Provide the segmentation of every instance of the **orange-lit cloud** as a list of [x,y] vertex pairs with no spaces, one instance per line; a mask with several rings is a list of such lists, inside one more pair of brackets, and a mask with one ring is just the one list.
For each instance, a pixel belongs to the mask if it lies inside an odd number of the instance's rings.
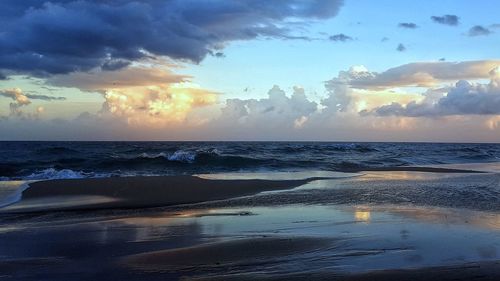
[[24,94],[20,88],[15,88],[11,89],[8,89],[0,91],[0,96],[2,96],[7,97],[12,99],[19,105],[27,105],[31,103],[31,102],[28,97]]
[[141,126],[160,128],[184,122],[190,112],[198,108],[216,103],[218,95],[214,92],[198,88],[189,84],[189,76],[177,74],[170,70],[177,66],[162,60],[154,60],[132,65],[128,67],[113,71],[105,71],[98,69],[91,72],[80,72],[62,75],[56,75],[49,78],[46,83],[57,86],[75,87],[85,91],[102,93],[104,101],[100,115],[109,115],[124,119],[128,125],[136,127]]
[[496,130],[500,129],[500,115],[496,115],[498,116],[494,116],[488,119],[487,119],[485,123],[487,128],[491,130]]
[[[43,95],[33,94],[26,94],[19,88],[11,88],[13,89],[0,90],[0,96],[6,97],[11,99],[14,101],[9,104],[9,117],[33,119],[38,119],[39,117],[45,110],[43,106],[36,106],[34,113],[27,113],[21,108],[32,104],[31,98],[36,99],[48,101],[55,100],[59,99],[59,97],[52,97]],[[6,116],[0,116],[1,119],[6,118]]]
[[134,126],[144,126],[161,127],[184,122],[188,114],[196,108],[214,104],[217,100],[218,94],[201,89],[187,88],[179,88],[168,86],[149,86],[147,87],[135,87],[107,90],[104,95],[105,101],[103,105],[103,113],[125,118],[128,124]]
[[421,62],[411,63],[395,67],[382,72],[372,72],[362,66],[351,67],[348,71],[341,71],[338,77],[327,82],[331,86],[338,84],[343,84],[352,88],[363,89],[381,90],[390,88],[414,86],[421,87],[433,87],[442,82],[449,81],[456,82],[457,80],[466,79],[472,80],[489,78],[491,70],[500,66],[500,60],[481,60],[479,61],[449,62]]

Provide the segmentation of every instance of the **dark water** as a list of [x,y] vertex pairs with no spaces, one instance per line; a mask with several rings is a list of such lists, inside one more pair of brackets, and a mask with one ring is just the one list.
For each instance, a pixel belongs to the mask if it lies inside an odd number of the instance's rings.
[[382,167],[479,162],[500,162],[500,144],[446,144],[424,143],[335,143],[301,142],[0,142],[0,180],[91,177],[110,176],[188,174],[239,171],[258,171],[323,170],[341,171],[371,167]]

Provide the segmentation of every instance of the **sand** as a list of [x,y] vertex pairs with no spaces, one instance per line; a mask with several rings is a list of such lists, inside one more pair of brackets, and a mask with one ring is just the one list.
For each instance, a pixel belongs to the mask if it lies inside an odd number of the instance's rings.
[[[335,251],[335,243],[340,241],[332,239],[305,237],[270,237],[239,239],[228,241],[202,244],[198,246],[151,252],[130,256],[122,259],[120,265],[139,271],[153,273],[168,271],[186,272],[193,271],[203,271],[208,272],[223,268],[233,269],[239,266],[244,267],[253,266],[263,263],[271,264],[278,263],[283,259],[293,259],[295,255],[314,254],[315,251],[322,250]],[[333,280],[341,280],[345,281],[358,280],[374,281],[383,280],[419,280],[423,281],[430,280],[500,280],[500,260],[492,262],[481,262],[411,269],[390,270],[377,270],[364,273],[348,274],[329,269],[309,271],[305,274],[261,274],[257,272],[253,274],[234,274],[227,275],[223,273],[210,277],[193,278],[193,280]]]
[[187,280],[209,281],[222,280],[228,281],[237,280],[261,280],[265,281],[276,280],[298,281],[307,280],[324,280],[347,281],[432,281],[469,281],[473,280],[482,281],[496,281],[500,280],[500,261],[494,262],[473,263],[451,266],[431,267],[414,269],[394,270],[383,270],[360,274],[353,274],[349,275],[333,272],[308,272],[307,274],[285,275],[278,276],[276,275],[257,274],[233,276],[223,276],[194,278],[184,279]]
[[228,180],[206,179],[193,176],[152,176],[148,177],[120,177],[102,178],[49,180],[30,183],[28,188],[23,191],[21,201],[0,210],[0,212],[38,212],[60,210],[73,210],[123,208],[141,208],[187,204],[252,195],[264,191],[289,189],[302,185],[313,180],[323,178],[313,178],[293,180],[263,180],[259,179],[237,180]]
[[360,168],[346,169],[342,172],[349,172],[354,173],[361,172],[378,171],[385,172],[398,171],[415,172],[438,173],[485,173],[485,171],[466,169],[451,168],[439,167],[414,166],[413,166],[397,166],[393,167],[384,167],[376,168],[378,167],[364,168]]
[[199,270],[203,268],[233,266],[249,264],[273,260],[278,261],[281,257],[307,252],[313,252],[319,249],[324,249],[333,247],[334,243],[334,239],[303,237],[258,237],[232,240],[212,243],[208,243],[197,246],[167,250],[150,252],[127,257],[122,260],[125,266],[134,268],[139,270],[150,271],[172,270],[181,271],[195,268]]

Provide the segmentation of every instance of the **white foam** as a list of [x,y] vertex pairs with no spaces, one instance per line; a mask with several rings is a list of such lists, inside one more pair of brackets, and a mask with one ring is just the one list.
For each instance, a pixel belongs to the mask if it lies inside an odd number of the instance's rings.
[[162,152],[154,154],[146,153],[141,153],[139,156],[139,157],[144,158],[152,159],[160,157],[167,157],[166,153]]
[[195,161],[197,154],[196,152],[179,150],[172,153],[174,154],[168,155],[167,159],[170,161],[176,161],[188,163],[191,163]]
[[68,169],[57,170],[53,168],[48,168],[34,173],[24,178],[30,180],[55,179],[63,179],[82,178],[86,176],[81,172],[78,172]]

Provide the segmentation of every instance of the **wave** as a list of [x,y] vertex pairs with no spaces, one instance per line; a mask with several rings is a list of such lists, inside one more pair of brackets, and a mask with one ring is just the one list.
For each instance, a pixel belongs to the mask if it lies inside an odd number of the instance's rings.
[[[192,164],[222,166],[244,166],[254,164],[265,164],[266,162],[275,161],[272,159],[259,159],[247,156],[231,155],[226,155],[222,154],[216,149],[206,149],[204,150],[177,150],[171,153],[163,152],[153,154],[147,153],[141,153],[138,157],[125,159],[115,159],[119,162],[123,161],[128,162],[143,163],[145,164],[160,160],[167,160],[172,165],[181,164]],[[169,163],[162,163],[168,165]]]
[[500,145],[466,144],[423,144],[401,143],[334,143],[294,142],[287,143],[273,142],[266,143],[254,142],[203,143],[175,142],[131,143],[126,142],[106,143],[56,143],[39,144],[13,143],[4,151],[0,160],[0,180],[67,178],[85,177],[101,175],[121,176],[138,175],[163,175],[266,170],[274,171],[299,170],[334,170],[339,171],[412,165],[444,164],[499,161],[500,157]]
[[281,152],[290,153],[309,153],[313,152],[324,153],[329,151],[332,152],[358,152],[362,153],[375,152],[380,151],[368,144],[344,143],[342,144],[318,145],[295,144],[287,145],[286,146],[277,148],[277,151]]
[[379,150],[368,145],[362,144],[351,143],[348,143],[344,144],[340,144],[330,145],[328,148],[335,151],[352,152],[350,151],[361,152],[375,152],[379,151]]
[[40,154],[56,154],[56,155],[60,154],[77,153],[81,153],[78,150],[66,147],[58,146],[56,147],[51,147],[41,148],[36,150],[35,153]]
[[59,170],[52,168],[48,168],[40,171],[37,171],[25,177],[24,179],[29,180],[34,180],[57,179],[67,179],[82,178],[87,177],[90,175],[82,172],[72,171],[74,170],[66,169]]
[[148,153],[141,153],[137,158],[150,159],[166,158],[168,161],[172,161],[184,163],[193,163],[196,159],[198,155],[198,152],[194,151],[187,151],[179,150],[172,153],[161,152],[159,153],[154,154]]
[[21,200],[22,197],[22,193],[29,187],[29,183],[25,182],[20,185],[14,190],[10,193],[6,195],[2,194],[4,196],[0,196],[0,208],[10,205]]
[[220,156],[220,153],[215,149],[210,149],[208,150],[177,150],[171,153],[167,152],[151,153],[142,153],[137,157],[131,158],[154,159],[163,158],[169,161],[179,162],[186,163],[194,163],[197,158],[205,156]]

